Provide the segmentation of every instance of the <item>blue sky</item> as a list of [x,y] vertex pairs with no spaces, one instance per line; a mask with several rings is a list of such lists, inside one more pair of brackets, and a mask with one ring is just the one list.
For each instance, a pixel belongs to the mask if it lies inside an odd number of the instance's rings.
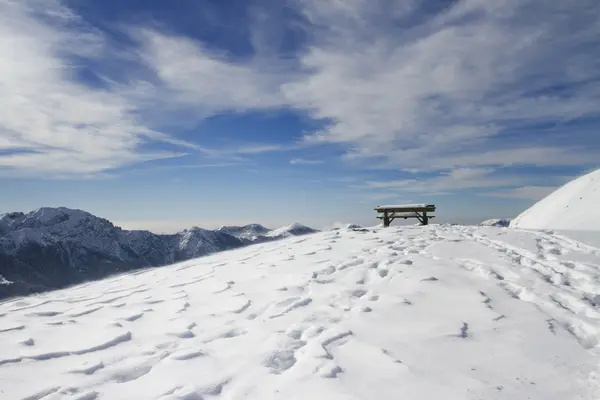
[[490,217],[513,217],[562,183],[600,165],[600,4],[595,0],[565,2],[453,0],[346,0],[179,1],[0,0],[0,213],[49,206],[80,208],[130,228],[172,231],[193,225],[208,227],[256,222],[275,227],[298,221],[319,228],[338,222],[375,224],[373,207],[382,203],[432,202],[438,205],[438,222],[472,223]]

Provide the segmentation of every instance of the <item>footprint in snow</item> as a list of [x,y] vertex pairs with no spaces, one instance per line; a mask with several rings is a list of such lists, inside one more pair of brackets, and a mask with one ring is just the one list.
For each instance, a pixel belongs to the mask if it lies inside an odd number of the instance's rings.
[[294,365],[297,361],[294,350],[290,349],[283,349],[275,351],[271,354],[263,361],[263,365],[271,370],[272,373],[277,375],[283,373]]
[[183,361],[191,359],[205,356],[206,354],[202,351],[198,349],[188,348],[189,349],[185,349],[179,350],[171,354],[168,358],[172,360]]
[[337,375],[343,372],[343,369],[339,366],[333,363],[328,363],[324,366],[319,368],[319,375],[324,378],[337,378]]
[[380,269],[379,268],[378,273],[381,278],[387,277],[385,276],[388,276],[389,271],[386,269]]
[[468,323],[464,322],[462,327],[461,328],[460,332],[459,337],[463,338],[463,339],[468,337],[469,335],[469,327]]
[[349,291],[349,296],[352,297],[360,298],[364,296],[367,292],[366,290],[359,288],[358,289],[354,289]]
[[34,339],[30,337],[30,338],[25,339],[19,342],[21,344],[27,346],[34,346],[35,344],[35,343]]
[[58,311],[39,311],[37,312],[33,312],[25,314],[25,316],[30,317],[51,317],[59,315],[63,313],[64,312]]

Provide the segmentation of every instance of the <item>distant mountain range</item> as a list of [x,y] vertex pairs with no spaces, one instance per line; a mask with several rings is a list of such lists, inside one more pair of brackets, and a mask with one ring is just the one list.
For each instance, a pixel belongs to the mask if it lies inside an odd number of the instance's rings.
[[313,233],[317,230],[298,224],[271,231],[258,223],[244,226],[224,226],[215,230],[210,230],[194,227],[175,234],[155,234],[148,231],[124,230],[107,220],[84,211],[62,208],[41,208],[28,213],[16,212],[0,215],[0,298],[22,295],[56,289],[122,272],[145,267],[166,265],[222,251],[292,236]]

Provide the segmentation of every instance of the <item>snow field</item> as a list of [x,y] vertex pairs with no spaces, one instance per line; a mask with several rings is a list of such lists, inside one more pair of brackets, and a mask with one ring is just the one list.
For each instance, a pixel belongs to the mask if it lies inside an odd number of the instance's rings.
[[0,304],[0,394],[6,399],[187,399],[447,399],[597,399],[600,395],[598,376],[600,356],[600,250],[560,235],[501,228],[430,225],[426,227],[403,227],[336,230],[247,247],[169,266],[139,271],[54,292],[12,300]]

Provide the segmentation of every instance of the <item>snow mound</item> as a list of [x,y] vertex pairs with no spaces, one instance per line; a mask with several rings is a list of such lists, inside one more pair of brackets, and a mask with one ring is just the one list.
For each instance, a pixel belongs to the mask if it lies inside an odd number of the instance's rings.
[[552,193],[521,214],[511,222],[510,227],[539,230],[544,229],[569,230],[600,230],[600,169],[569,182]]
[[489,219],[480,223],[480,226],[487,226],[504,227],[508,227],[510,224],[510,219]]
[[[269,399],[273,400],[330,399],[379,400],[474,399],[600,399],[600,282],[600,249],[555,234],[512,229],[501,232],[490,227],[434,225],[361,230],[342,229],[246,247],[160,268],[142,270],[39,295],[0,302],[0,368],[2,399]],[[196,229],[185,231],[186,246],[194,246],[196,235],[207,236],[211,233]]]

